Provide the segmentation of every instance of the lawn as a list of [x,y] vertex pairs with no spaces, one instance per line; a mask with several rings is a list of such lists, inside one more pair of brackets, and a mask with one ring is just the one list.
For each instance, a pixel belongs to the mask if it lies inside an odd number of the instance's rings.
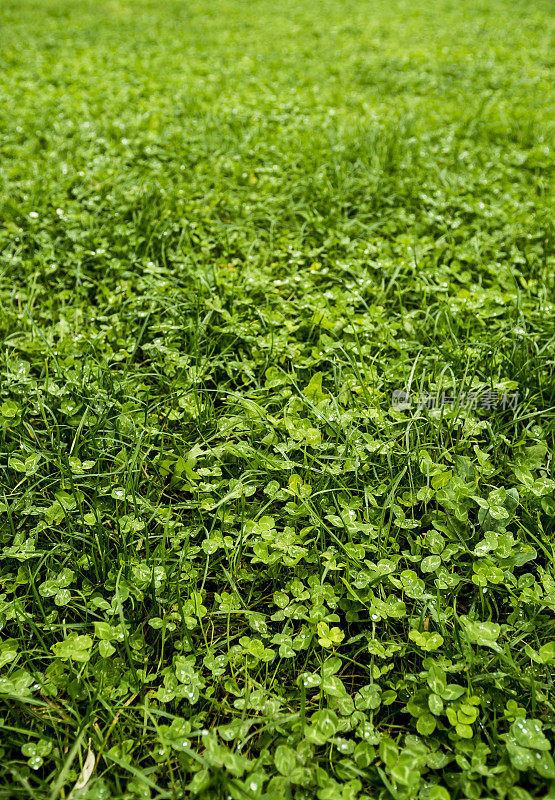
[[555,468],[555,265],[552,246],[553,8],[546,0],[281,0],[2,0],[0,21],[0,800],[363,800],[525,800],[555,796]]

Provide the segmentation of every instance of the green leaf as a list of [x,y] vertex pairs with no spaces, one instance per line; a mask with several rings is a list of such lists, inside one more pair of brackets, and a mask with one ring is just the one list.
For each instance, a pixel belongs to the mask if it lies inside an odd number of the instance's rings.
[[100,655],[104,658],[108,658],[116,652],[115,648],[109,641],[103,640],[99,642],[99,651]]
[[420,566],[423,572],[434,572],[440,567],[442,562],[440,557],[437,555],[432,555],[423,559]]
[[0,642],[0,668],[13,661],[16,659],[19,646],[18,640],[10,638]]
[[342,681],[335,675],[324,676],[322,683],[322,689],[327,696],[334,697],[340,697],[346,694],[346,690]]
[[335,712],[330,709],[323,709],[312,714],[311,722],[314,728],[318,730],[326,739],[328,739],[335,735],[339,728],[339,720]]
[[428,703],[430,710],[433,714],[437,716],[443,713],[444,706],[443,701],[439,695],[435,694],[431,694],[428,699]]
[[356,709],[360,711],[379,709],[381,702],[381,696],[382,692],[381,687],[376,684],[371,684],[361,688],[355,696],[354,701]]
[[342,659],[336,656],[331,656],[325,660],[322,664],[321,671],[323,677],[327,677],[331,675],[335,675],[342,667]]
[[459,685],[455,684],[449,684],[440,692],[442,699],[448,702],[454,701],[460,698],[466,692],[465,688]]
[[16,402],[12,400],[6,400],[0,407],[0,413],[6,418],[11,420],[15,418],[20,408]]
[[274,759],[275,766],[279,773],[287,777],[289,777],[297,765],[297,759],[295,751],[284,745],[278,745],[275,752]]
[[426,677],[428,685],[434,693],[441,695],[447,686],[447,680],[445,671],[436,665],[432,665],[429,669]]
[[94,621],[95,636],[101,640],[112,641],[115,637],[115,631],[112,626],[108,623],[101,621]]
[[397,761],[399,754],[399,749],[391,737],[384,735],[381,740],[379,746],[379,755],[381,759],[386,765],[388,768],[392,768]]
[[451,795],[447,789],[441,786],[436,785],[431,787],[429,791],[427,796],[427,800],[450,800]]
[[523,747],[544,751],[550,750],[551,746],[543,731],[541,721],[537,719],[520,718],[515,720],[511,727],[511,732],[517,744]]
[[436,727],[437,723],[436,718],[431,714],[424,714],[418,718],[416,723],[416,727],[418,731],[421,735],[431,735],[434,731]]
[[501,631],[499,624],[491,622],[484,622],[472,620],[467,617],[460,616],[460,620],[470,642],[483,646],[498,650],[500,649],[496,643]]
[[542,645],[539,649],[538,653],[540,658],[541,662],[545,664],[555,662],[555,641],[551,641]]
[[307,386],[303,390],[303,394],[316,405],[321,401],[326,399],[326,395],[322,389],[323,372],[318,372],[313,374]]
[[55,643],[51,648],[55,656],[64,660],[70,659],[79,662],[87,662],[90,657],[90,650],[92,646],[92,640],[90,636],[86,635],[78,635],[72,632],[64,641]]

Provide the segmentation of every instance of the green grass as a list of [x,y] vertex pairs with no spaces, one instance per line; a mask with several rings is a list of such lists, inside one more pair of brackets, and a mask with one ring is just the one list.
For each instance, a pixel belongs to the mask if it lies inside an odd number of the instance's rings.
[[[544,0],[331,1],[154,0],[4,0],[0,8],[0,729],[0,800],[211,798],[316,800],[522,800],[555,796],[555,691],[554,271],[551,216],[553,12]],[[477,393],[476,407],[417,404],[420,393]],[[395,390],[411,391],[411,407],[393,407]]]

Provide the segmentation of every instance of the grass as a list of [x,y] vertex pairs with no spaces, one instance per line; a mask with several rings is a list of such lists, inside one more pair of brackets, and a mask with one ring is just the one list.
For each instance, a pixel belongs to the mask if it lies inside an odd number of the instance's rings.
[[[190,1],[3,0],[0,63],[0,555],[0,799],[254,798],[426,800],[555,797],[553,666],[555,662],[554,473],[555,348],[550,169],[552,163],[552,8],[541,0],[410,3],[406,0]],[[412,404],[392,401],[397,391],[409,392]]]

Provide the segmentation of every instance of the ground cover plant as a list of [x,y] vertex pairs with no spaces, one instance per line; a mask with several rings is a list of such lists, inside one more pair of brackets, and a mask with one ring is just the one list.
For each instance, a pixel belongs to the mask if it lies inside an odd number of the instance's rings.
[[554,279],[550,212],[552,7],[543,1],[283,0],[164,0],[4,0],[0,8],[0,557],[0,797],[45,799],[252,798],[426,800],[555,797],[553,668],[555,663],[554,480]]

